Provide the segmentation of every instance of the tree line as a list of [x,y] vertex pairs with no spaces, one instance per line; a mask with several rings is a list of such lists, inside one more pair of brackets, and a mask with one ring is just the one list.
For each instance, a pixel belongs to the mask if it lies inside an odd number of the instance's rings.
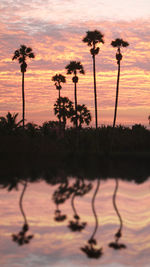
[[[54,106],[54,114],[58,117],[59,121],[59,125],[63,125],[65,129],[67,118],[70,118],[76,128],[80,128],[84,122],[88,126],[91,120],[91,116],[90,112],[85,105],[78,105],[77,96],[77,84],[79,80],[78,74],[85,74],[83,66],[80,62],[75,61],[71,61],[65,68],[68,75],[73,75],[72,80],[74,84],[74,101],[75,107],[73,106],[73,102],[68,99],[70,98],[65,97],[61,97],[60,92],[62,88],[62,83],[66,83],[66,77],[61,74],[57,74],[51,78],[55,85],[58,92],[58,98]],[[92,57],[93,67],[93,80],[94,94],[95,116],[95,127],[97,130],[98,126],[97,101],[96,76],[96,57],[100,50],[99,44],[104,44],[104,36],[98,29],[93,31],[87,31],[85,37],[81,40],[85,43],[90,47],[90,53]],[[19,49],[15,50],[12,60],[18,60],[20,65],[20,69],[22,74],[22,125],[24,130],[25,124],[25,104],[24,83],[25,73],[27,69],[27,58],[35,58],[35,55],[30,47],[26,47],[26,45],[20,45]],[[111,45],[116,48],[117,48],[116,57],[118,68],[116,91],[115,109],[114,112],[113,129],[115,126],[117,114],[118,101],[119,89],[120,69],[120,65],[122,58],[121,48],[126,47],[130,44],[122,39],[117,38],[111,42]]]

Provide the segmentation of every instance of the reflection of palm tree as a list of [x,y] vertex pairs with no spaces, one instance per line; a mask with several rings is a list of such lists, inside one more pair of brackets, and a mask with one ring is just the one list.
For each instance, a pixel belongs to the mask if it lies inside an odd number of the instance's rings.
[[18,243],[18,245],[28,244],[33,237],[33,235],[29,235],[27,236],[26,234],[29,229],[29,227],[25,213],[23,209],[23,202],[22,204],[24,194],[26,190],[27,186],[27,181],[24,185],[23,190],[20,197],[19,204],[21,213],[24,219],[24,223],[21,230],[18,234],[13,234],[12,237],[13,241]]
[[73,186],[73,190],[74,192],[71,199],[71,205],[73,210],[74,216],[73,215],[74,219],[75,220],[71,220],[69,223],[68,227],[73,231],[81,231],[85,228],[86,224],[86,222],[80,222],[80,218],[75,207],[75,202],[74,204],[75,198],[76,196],[80,196],[80,197],[84,195],[90,191],[92,187],[91,183],[87,184],[85,184],[83,178],[82,180],[78,179],[77,179],[76,183]]
[[88,46],[93,47],[90,50],[91,56],[92,54],[93,64],[93,69],[94,85],[94,90],[95,106],[95,120],[96,130],[98,126],[97,113],[97,100],[96,83],[96,72],[95,61],[95,57],[99,52],[100,48],[95,46],[99,43],[104,43],[103,36],[103,34],[100,34],[102,33],[96,30],[94,31],[87,31],[87,35],[83,38],[83,42],[87,43]]
[[61,211],[59,207],[59,205],[65,202],[70,196],[72,192],[71,191],[69,185],[68,187],[68,182],[66,179],[65,183],[63,183],[59,186],[57,190],[54,191],[52,198],[54,202],[56,205],[55,215],[54,219],[58,222],[64,221],[67,217],[66,215],[61,213]]
[[14,55],[12,59],[12,60],[17,59],[18,59],[20,66],[20,67],[22,74],[22,106],[23,110],[22,113],[23,125],[23,129],[24,129],[25,113],[25,105],[24,88],[24,75],[26,71],[27,67],[26,59],[29,58],[34,58],[35,56],[33,52],[32,53],[32,48],[28,47],[24,46],[26,45],[21,45],[19,49],[17,50],[15,50]]
[[78,79],[77,72],[78,70],[80,74],[84,74],[84,72],[85,74],[84,69],[81,63],[80,62],[72,61],[66,66],[67,72],[67,74],[72,74],[74,75],[72,79],[72,80],[74,84],[74,92],[75,102],[75,106],[76,122],[76,128],[78,127],[77,116],[77,87]]
[[95,227],[91,236],[89,240],[88,239],[88,244],[81,248],[82,251],[90,258],[98,258],[102,256],[103,252],[102,253],[102,248],[96,248],[97,243],[95,237],[96,231],[97,233],[98,225],[98,219],[95,208],[95,200],[97,193],[99,189],[100,184],[100,180],[98,179],[96,188],[93,195],[92,202],[92,209],[95,219]]
[[119,183],[117,178],[115,179],[116,183],[116,184],[113,196],[113,205],[117,215],[119,219],[120,225],[118,230],[116,234],[115,235],[115,242],[111,242],[109,245],[109,246],[115,248],[113,249],[118,249],[125,248],[127,247],[123,244],[118,243],[118,242],[122,235],[123,222],[120,214],[117,207],[116,203],[116,199]]
[[27,187],[27,181],[24,185],[23,191],[22,191],[19,202],[20,210],[24,219],[24,224],[27,224],[27,219],[23,209],[23,202],[22,204],[23,200],[23,197]]
[[55,221],[60,222],[64,221],[67,217],[66,215],[61,213],[61,211],[59,207],[59,203],[58,205],[57,203],[55,213],[55,218],[54,216]]
[[80,218],[78,214],[77,213],[74,202],[76,195],[75,193],[74,193],[71,200],[71,204],[74,214],[74,220],[69,221],[69,223],[68,227],[73,231],[81,231],[85,228],[86,224],[86,222],[80,222]]

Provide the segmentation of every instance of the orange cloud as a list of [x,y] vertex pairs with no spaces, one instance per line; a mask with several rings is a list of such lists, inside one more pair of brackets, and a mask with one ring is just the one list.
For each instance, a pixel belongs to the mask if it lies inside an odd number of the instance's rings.
[[[118,116],[117,123],[126,123],[130,121],[137,123],[148,124],[147,118],[149,114],[149,63],[150,54],[149,50],[150,46],[149,27],[147,21],[141,20],[127,22],[123,21],[117,22],[103,21],[95,23],[95,21],[85,22],[77,26],[75,22],[67,26],[59,26],[52,23],[48,24],[47,22],[40,28],[39,32],[29,31],[24,28],[20,29],[20,25],[16,23],[16,30],[1,23],[0,28],[3,29],[2,34],[1,51],[3,51],[0,63],[0,73],[1,83],[0,87],[1,93],[1,115],[6,114],[8,110],[11,112],[19,112],[21,117],[21,75],[19,63],[11,61],[13,53],[22,43],[31,46],[36,56],[34,60],[28,60],[28,64],[27,71],[25,75],[25,88],[26,104],[27,120],[41,123],[46,120],[56,119],[53,112],[53,105],[58,95],[54,85],[51,80],[52,76],[58,73],[66,74],[65,66],[72,60],[81,61],[85,69],[85,75],[79,75],[79,82],[77,88],[78,102],[86,104],[91,111],[94,118],[94,100],[93,89],[92,60],[88,46],[82,42],[83,37],[88,29],[96,29],[101,30],[104,34],[105,44],[100,46],[100,52],[96,59],[97,81],[97,91],[99,112],[104,116],[101,116],[99,123],[112,123],[115,97],[117,70],[117,66],[115,57],[116,49],[112,48],[110,44],[112,40],[118,37],[128,41],[130,45],[127,49],[122,49],[123,59],[121,63],[121,71]],[[67,82],[63,87],[61,92],[62,96],[66,95],[74,102],[74,89],[71,76],[67,74]],[[143,112],[143,116],[137,114],[137,110],[145,109],[147,113]],[[35,23],[40,26],[40,20]],[[127,110],[130,110],[130,114]]]

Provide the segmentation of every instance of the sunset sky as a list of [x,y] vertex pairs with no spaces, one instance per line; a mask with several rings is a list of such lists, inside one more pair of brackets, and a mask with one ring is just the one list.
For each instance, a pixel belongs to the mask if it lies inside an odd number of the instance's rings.
[[87,105],[91,112],[93,117],[92,124],[94,127],[94,101],[92,67],[92,59],[87,45],[81,41],[88,30],[100,30],[104,35],[104,44],[100,46],[100,52],[96,57],[97,83],[98,107],[98,117],[99,125],[104,124],[112,124],[114,110],[117,70],[117,66],[115,57],[116,49],[110,46],[111,41],[117,38],[122,38],[130,43],[129,47],[122,49],[123,58],[121,64],[121,76],[120,81],[119,104],[117,118],[117,124],[129,125],[139,123],[148,126],[148,117],[150,114],[150,0],[104,0],[97,0],[93,1],[89,0],[27,0],[23,1],[19,0],[1,0],[0,7],[1,11],[0,30],[1,39],[0,44],[1,48],[0,59],[0,116],[4,116],[9,110],[11,113],[18,112],[21,120],[22,106],[21,75],[19,63],[11,60],[15,50],[19,48],[21,44],[32,47],[36,59],[28,60],[28,66],[25,78],[26,121],[41,124],[45,121],[56,120],[53,110],[53,106],[58,96],[58,91],[56,91],[54,84],[51,79],[57,72],[67,76],[67,82],[61,91],[61,96],[67,96],[74,102],[74,88],[72,82],[72,75],[66,75],[65,67],[71,60],[80,61],[85,69],[85,75],[79,75],[79,82],[77,88],[78,103]]

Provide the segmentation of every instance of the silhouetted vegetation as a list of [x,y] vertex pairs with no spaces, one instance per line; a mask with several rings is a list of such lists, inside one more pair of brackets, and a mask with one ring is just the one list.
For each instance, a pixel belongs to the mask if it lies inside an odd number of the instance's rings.
[[113,197],[113,206],[117,215],[119,219],[120,224],[119,227],[119,228],[115,235],[115,242],[113,242],[109,243],[109,247],[111,247],[115,249],[119,249],[126,248],[126,245],[121,243],[119,243],[119,239],[121,238],[122,234],[123,225],[123,221],[118,209],[116,202],[116,198],[119,185],[119,183],[118,179],[115,179],[115,183],[116,183],[114,192]]
[[24,220],[24,223],[21,229],[18,234],[12,234],[12,240],[17,243],[19,244],[17,245],[23,246],[21,245],[28,244],[30,242],[33,237],[33,235],[27,235],[27,231],[29,230],[29,225],[27,221],[27,218],[23,209],[23,202],[22,204],[24,194],[26,190],[27,186],[27,182],[25,182],[24,185],[20,198],[19,203],[20,210]]
[[97,130],[98,124],[97,107],[97,99],[96,82],[96,71],[95,60],[95,56],[98,55],[100,48],[98,47],[97,46],[98,43],[103,43],[104,45],[104,38],[103,40],[104,35],[99,31],[95,30],[96,31],[87,31],[86,36],[84,37],[82,41],[86,43],[87,43],[87,45],[91,47],[90,52],[92,56],[93,62],[93,70],[94,86],[94,94],[95,110],[95,124]]
[[24,79],[25,73],[27,69],[27,64],[26,62],[27,58],[34,58],[35,56],[32,50],[32,48],[28,47],[27,47],[24,45],[20,45],[20,48],[16,50],[15,49],[14,55],[12,59],[13,60],[18,60],[20,65],[20,69],[22,74],[22,116],[23,128],[24,130],[25,120],[25,102],[24,85]]
[[74,91],[75,107],[75,122],[76,128],[78,127],[77,112],[77,84],[79,79],[77,75],[77,71],[79,71],[80,74],[85,74],[84,69],[81,63],[80,62],[72,61],[66,66],[67,72],[67,74],[72,74],[74,75],[72,79],[72,80],[74,84]]
[[100,180],[98,178],[97,183],[97,185],[94,192],[91,203],[92,205],[92,209],[95,220],[95,226],[91,236],[87,243],[88,244],[83,247],[81,247],[81,249],[87,256],[87,257],[91,258],[95,258],[97,259],[101,257],[103,253],[103,252],[102,248],[98,248],[96,247],[97,243],[96,239],[95,238],[96,233],[98,229],[98,218],[95,208],[95,199],[99,189],[100,184]]

